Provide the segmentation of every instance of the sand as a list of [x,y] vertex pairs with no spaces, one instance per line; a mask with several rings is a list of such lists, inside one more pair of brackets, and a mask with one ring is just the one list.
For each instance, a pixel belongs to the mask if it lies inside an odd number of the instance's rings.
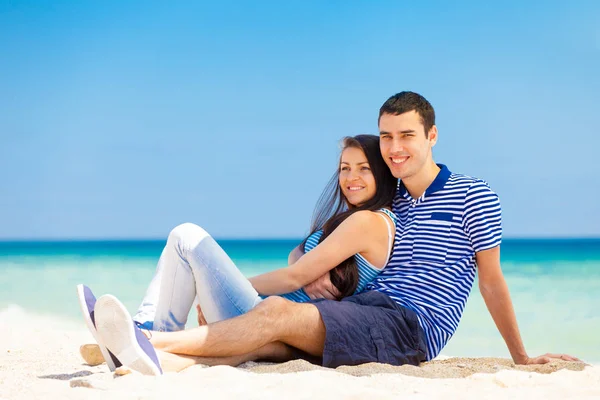
[[417,398],[515,399],[554,398],[600,399],[600,366],[588,366],[583,363],[570,363],[558,360],[539,366],[515,366],[510,360],[495,358],[450,358],[424,363],[420,367],[408,366],[397,367],[374,363],[353,367],[327,369],[299,360],[281,364],[259,363],[247,363],[237,368],[195,366],[178,373],[168,373],[160,377],[143,376],[136,373],[115,377],[104,364],[93,367],[83,363],[78,351],[81,344],[93,342],[83,323],[66,322],[47,317],[30,315],[15,307],[0,312],[0,399],[58,398],[63,399],[137,399],[193,396],[200,399],[319,399],[361,399],[369,397],[383,399],[406,397]]

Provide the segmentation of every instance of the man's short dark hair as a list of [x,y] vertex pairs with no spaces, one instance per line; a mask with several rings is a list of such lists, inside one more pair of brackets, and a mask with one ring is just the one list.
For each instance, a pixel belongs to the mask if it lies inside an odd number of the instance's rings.
[[420,94],[408,91],[404,91],[391,96],[381,107],[379,113],[379,120],[383,114],[398,115],[413,111],[416,111],[419,116],[424,127],[426,138],[430,130],[435,124],[435,113],[431,104],[422,96]]

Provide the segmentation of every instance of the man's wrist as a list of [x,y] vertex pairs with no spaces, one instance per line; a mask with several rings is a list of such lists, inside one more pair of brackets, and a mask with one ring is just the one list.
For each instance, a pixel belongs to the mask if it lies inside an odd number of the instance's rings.
[[512,357],[515,364],[524,365],[528,363],[529,358],[527,354],[528,353],[520,353],[516,355],[515,355]]

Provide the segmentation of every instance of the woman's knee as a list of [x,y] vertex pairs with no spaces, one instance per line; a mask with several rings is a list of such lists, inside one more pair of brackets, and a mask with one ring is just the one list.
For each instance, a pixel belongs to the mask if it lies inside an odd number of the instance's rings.
[[193,246],[197,245],[199,242],[208,237],[210,237],[209,233],[201,227],[195,224],[191,223],[184,223],[179,225],[172,229],[167,240],[174,243],[185,244],[189,244]]

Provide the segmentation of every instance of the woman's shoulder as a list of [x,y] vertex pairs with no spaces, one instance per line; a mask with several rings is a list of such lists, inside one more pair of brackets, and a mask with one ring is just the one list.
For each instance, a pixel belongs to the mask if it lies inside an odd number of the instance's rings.
[[379,225],[381,221],[380,215],[383,214],[378,210],[370,211],[372,210],[362,210],[355,212],[347,218],[346,222],[353,225],[369,227],[373,225]]

